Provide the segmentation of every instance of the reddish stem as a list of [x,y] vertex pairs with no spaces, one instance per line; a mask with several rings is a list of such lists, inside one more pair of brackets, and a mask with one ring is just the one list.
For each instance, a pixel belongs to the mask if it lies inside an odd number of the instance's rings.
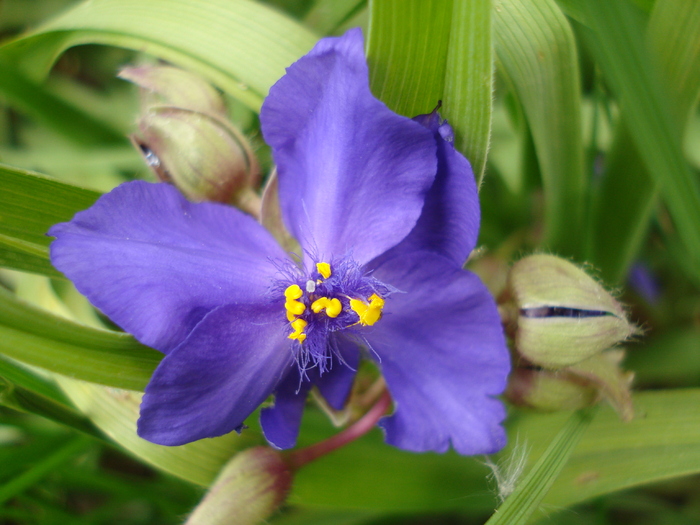
[[313,461],[359,438],[371,430],[385,413],[391,404],[391,396],[386,389],[374,406],[361,418],[347,428],[335,435],[325,440],[311,446],[291,452],[286,458],[286,462],[292,470],[296,470]]

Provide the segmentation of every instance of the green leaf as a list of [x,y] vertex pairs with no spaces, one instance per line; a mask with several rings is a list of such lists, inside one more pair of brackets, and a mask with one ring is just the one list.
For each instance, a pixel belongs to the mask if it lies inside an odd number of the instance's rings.
[[137,436],[136,425],[142,395],[135,392],[106,388],[90,383],[57,376],[57,381],[73,402],[83,413],[88,414],[97,427],[116,442],[131,453],[160,469],[197,484],[207,486],[212,482],[225,463],[237,452],[245,448],[261,444],[262,437],[259,431],[248,430],[239,435],[233,432],[221,437],[196,441],[182,446],[162,446],[147,441]]
[[0,61],[0,91],[10,103],[68,138],[83,144],[116,143],[126,143],[126,138],[120,131],[113,129],[101,121],[94,118],[83,111],[53,94],[44,87],[25,77],[18,69]]
[[58,402],[21,386],[10,383],[0,375],[0,404],[4,406],[18,411],[30,413],[40,416],[84,433],[93,437],[102,438],[100,434],[91,422],[82,414],[67,404]]
[[37,463],[21,474],[10,481],[0,486],[0,504],[17,495],[29,488],[60,466],[73,458],[79,454],[84,453],[91,445],[90,439],[80,437],[70,441],[62,447],[57,450],[49,449],[47,454]]
[[495,4],[494,21],[495,45],[499,68],[511,84],[520,101],[532,134],[545,192],[545,220],[546,234],[545,247],[560,254],[577,256],[583,252],[584,204],[588,184],[584,171],[584,159],[581,132],[581,104],[580,81],[576,46],[570,25],[561,11],[553,0],[497,0]]
[[553,484],[592,420],[592,413],[590,409],[574,412],[526,476],[522,479],[513,492],[496,511],[494,515],[487,521],[487,525],[517,525],[525,523],[538,506]]
[[284,69],[310,49],[318,38],[298,23],[261,3],[245,0],[147,0],[92,0],[80,4],[32,32],[17,39],[0,48],[0,58],[21,65],[32,78],[39,78],[47,73],[51,65],[66,48],[83,44],[103,44],[132,49],[151,54],[202,75],[223,90],[255,110],[259,110],[262,100],[272,84],[284,74]]
[[[655,180],[649,173],[636,145],[623,115],[623,122],[610,152],[605,175],[602,182],[593,223],[592,261],[602,272],[604,278],[612,284],[623,280],[642,243],[657,202],[658,188]],[[663,69],[667,90],[673,94],[672,107],[678,123],[686,122],[692,114],[691,110],[700,92],[700,68],[696,66],[700,60],[700,3],[677,0],[658,0],[650,16],[646,32],[648,44]]]
[[46,233],[53,224],[70,220],[76,212],[87,208],[92,205],[100,194],[96,192],[71,185],[21,169],[0,165],[0,265],[7,267],[40,273],[48,276],[63,278],[61,274],[53,268],[48,260],[48,246],[51,240]]
[[383,0],[370,3],[371,24],[368,40],[368,60],[371,72],[370,79],[373,93],[397,113],[411,117],[432,111],[440,100],[445,101],[441,115],[447,118],[454,129],[456,146],[472,163],[476,177],[480,180],[483,174],[490,135],[492,86],[491,13],[490,2],[482,2],[431,0]]
[[441,0],[384,0],[370,2],[370,17],[372,21],[367,41],[367,53],[370,70],[370,83],[373,93],[395,112],[410,117],[431,112],[443,96],[447,54],[452,13],[452,2]]
[[138,343],[128,334],[92,328],[69,321],[21,301],[8,292],[0,289],[0,353],[21,362],[65,375],[114,387],[135,390],[143,390],[155,368],[162,358],[162,354]]
[[493,89],[492,8],[491,1],[454,0],[445,74],[444,99],[445,107],[443,115],[450,123],[455,131],[455,147],[470,160],[479,185],[483,179],[491,132]]
[[366,0],[317,0],[309,12],[304,18],[305,24],[317,32],[322,35],[332,34],[343,24],[348,21],[366,6]]
[[[588,430],[553,486],[543,500],[541,506],[542,511],[564,508],[601,495],[644,484],[700,472],[700,389],[637,393],[634,397],[636,416],[633,421],[625,423],[608,407],[603,407],[596,415]],[[510,432],[516,433],[531,446],[531,457],[536,457],[556,430],[568,418],[566,413],[531,415],[517,421]]]
[[[665,84],[654,66],[647,47],[642,14],[626,1],[610,2],[606,0],[578,0],[579,4],[591,29],[583,31],[590,48],[606,78],[612,85],[621,103],[625,123],[652,180],[657,184],[673,219],[679,236],[683,241],[693,267],[700,270],[700,190],[696,178],[685,161],[681,146],[681,126],[677,120],[682,108],[673,103],[667,86],[675,84],[680,78],[669,78]],[[635,191],[634,205],[621,214],[619,208],[609,202],[614,198],[624,199],[627,195],[616,180],[614,197],[610,190],[601,199],[597,231],[604,231],[612,221],[624,221],[623,225],[634,228],[645,219],[645,212],[649,205],[649,199],[639,198],[654,193]],[[645,176],[630,172],[625,183],[629,188],[638,185],[649,186]],[[669,38],[674,41],[667,49],[677,50],[675,37],[676,25],[665,28],[663,35],[655,38]],[[689,41],[687,31],[679,46],[684,49],[688,42],[697,41],[695,34]],[[680,60],[682,64],[697,49],[686,51]],[[627,260],[635,250],[628,248],[622,251]],[[635,230],[631,236],[634,242],[640,235]],[[666,69],[669,73],[680,70],[674,66]],[[660,58],[670,58],[669,51],[665,51]],[[620,274],[624,268],[624,262],[616,270]],[[689,77],[694,79],[697,73],[692,73]]]
[[[605,494],[643,484],[700,472],[700,389],[638,393],[633,396],[637,417],[629,423],[622,422],[610,407],[602,406],[540,506],[544,510],[560,509]],[[475,458],[464,457],[451,453],[436,455],[407,453],[386,445],[377,429],[361,439],[307,466],[297,473],[290,501],[316,506],[402,512],[432,512],[447,510],[490,512],[497,503],[486,482],[488,469]],[[531,467],[566,423],[571,413],[542,414],[515,413],[509,429],[510,446],[503,454],[510,455],[516,442],[529,451],[528,460]],[[328,437],[329,425],[316,411],[306,410],[299,446]],[[328,476],[328,472],[343,472],[342,476]]]

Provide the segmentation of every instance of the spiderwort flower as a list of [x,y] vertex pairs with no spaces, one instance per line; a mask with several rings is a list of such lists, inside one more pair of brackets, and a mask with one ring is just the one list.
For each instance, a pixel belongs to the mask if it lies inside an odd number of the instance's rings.
[[352,29],[344,37],[323,39],[273,86],[260,114],[264,138],[271,147],[278,168],[280,205],[285,224],[303,248],[303,261],[297,265],[261,225],[237,209],[213,203],[189,203],[171,185],[134,182],[121,185],[71,221],[53,227],[52,260],[100,310],[142,342],[166,354],[145,390],[138,427],[139,435],[155,443],[177,445],[235,430],[272,393],[275,405],[262,410],[261,423],[267,440],[281,449],[294,446],[307,393],[315,385],[333,408],[341,408],[348,396],[361,353],[379,363],[394,402],[394,413],[381,421],[388,443],[412,451],[446,451],[451,444],[461,454],[493,453],[504,445],[504,406],[495,398],[505,387],[510,363],[495,303],[478,278],[461,267],[476,242],[479,212],[475,182],[468,161],[450,145],[451,128],[435,113],[412,120],[393,113],[370,93],[361,31]]

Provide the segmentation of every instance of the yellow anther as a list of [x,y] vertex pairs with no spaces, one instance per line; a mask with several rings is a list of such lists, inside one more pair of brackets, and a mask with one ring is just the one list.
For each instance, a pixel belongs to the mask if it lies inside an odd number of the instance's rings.
[[326,297],[321,297],[313,302],[311,305],[311,308],[314,313],[318,313],[320,312],[327,307],[329,303],[329,299]]
[[295,331],[288,336],[289,339],[298,340],[301,344],[306,338],[306,334],[303,333],[303,331],[306,327],[308,323],[302,319],[296,319],[291,322],[291,327]]
[[292,327],[295,332],[301,332],[305,329],[308,324],[304,319],[297,319],[290,323]]
[[329,303],[326,307],[326,313],[328,317],[335,318],[339,316],[342,311],[342,304],[339,299],[334,298],[329,301]]
[[294,300],[288,300],[284,305],[286,310],[290,313],[294,315],[300,315],[304,313],[307,307],[302,302]]
[[287,337],[294,340],[298,340],[299,343],[303,343],[307,336],[303,333],[300,333],[294,332]]
[[316,264],[317,271],[322,275],[324,279],[328,279],[332,274],[330,264],[325,262],[321,262]]
[[296,284],[293,284],[286,288],[284,295],[287,300],[295,300],[301,298],[303,294],[301,287]]
[[376,294],[372,294],[369,299],[369,304],[359,299],[350,299],[350,308],[359,316],[359,324],[366,326],[372,326],[381,318],[383,308],[385,303],[384,299]]
[[315,301],[311,304],[311,308],[314,313],[319,313],[325,309],[327,317],[336,318],[342,311],[342,303],[336,298],[330,299],[326,297],[321,297]]

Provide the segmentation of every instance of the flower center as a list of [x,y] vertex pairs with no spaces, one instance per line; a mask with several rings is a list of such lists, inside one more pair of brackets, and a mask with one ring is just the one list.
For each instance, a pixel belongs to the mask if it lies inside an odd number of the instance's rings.
[[327,339],[328,333],[357,326],[372,326],[381,319],[386,297],[392,292],[388,287],[373,277],[364,275],[358,265],[349,259],[332,266],[329,262],[316,262],[316,269],[305,282],[289,284],[284,290],[286,318],[290,325],[289,339],[303,343],[310,337]]

